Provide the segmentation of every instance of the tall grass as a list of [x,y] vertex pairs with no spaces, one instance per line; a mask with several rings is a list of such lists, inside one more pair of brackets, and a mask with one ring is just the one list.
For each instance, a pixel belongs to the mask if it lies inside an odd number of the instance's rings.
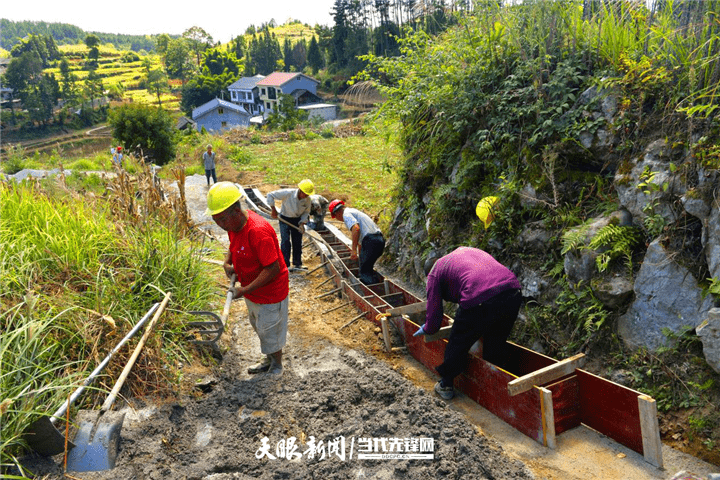
[[3,333],[0,337],[0,389],[3,393],[0,410],[0,475],[7,467],[20,465],[17,456],[24,445],[23,432],[38,416],[48,410],[55,410],[62,404],[73,385],[79,381],[81,376],[80,359],[75,362],[68,362],[66,354],[76,340],[75,335],[63,321],[69,312],[65,311],[56,314],[37,303],[37,298],[29,295],[25,300],[0,314],[0,328]]
[[[3,394],[0,406],[2,425],[0,444],[0,462],[7,466],[16,462],[23,447],[22,432],[38,415],[52,413],[68,395],[158,298],[168,291],[174,292],[172,308],[167,311],[127,382],[132,394],[168,392],[178,360],[188,358],[184,311],[211,309],[216,289],[189,233],[188,217],[175,211],[185,206],[168,200],[155,181],[148,168],[132,179],[123,173],[105,188],[104,198],[76,195],[54,181],[0,184],[0,312],[0,384]],[[95,385],[106,388],[122,367],[124,352],[120,352]],[[84,400],[92,401],[91,391]]]

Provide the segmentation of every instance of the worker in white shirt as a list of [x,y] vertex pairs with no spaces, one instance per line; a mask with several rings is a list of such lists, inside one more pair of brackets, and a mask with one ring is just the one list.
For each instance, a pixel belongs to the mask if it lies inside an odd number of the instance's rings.
[[[307,270],[302,264],[302,235],[305,226],[308,222],[311,209],[311,200],[310,196],[314,194],[315,190],[313,182],[307,178],[298,183],[298,188],[288,188],[276,190],[268,194],[266,200],[271,209],[272,218],[280,217],[281,221],[279,226],[281,238],[281,249],[286,265],[290,266],[290,271]],[[275,201],[281,201],[282,205],[279,214],[275,206]],[[292,268],[290,261],[291,249],[292,251]]]

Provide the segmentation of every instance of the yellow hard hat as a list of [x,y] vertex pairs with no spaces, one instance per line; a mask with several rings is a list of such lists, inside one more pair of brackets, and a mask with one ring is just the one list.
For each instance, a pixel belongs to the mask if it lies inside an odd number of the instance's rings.
[[207,193],[207,209],[205,214],[210,216],[219,214],[228,208],[243,197],[242,191],[232,182],[223,181],[214,184]]
[[299,189],[308,195],[312,195],[315,193],[315,189],[314,185],[312,181],[308,179],[303,179],[298,185]]
[[493,207],[499,202],[499,198],[494,196],[489,196],[481,199],[478,203],[476,207],[476,213],[479,218],[483,223],[486,229],[488,228],[494,219]]

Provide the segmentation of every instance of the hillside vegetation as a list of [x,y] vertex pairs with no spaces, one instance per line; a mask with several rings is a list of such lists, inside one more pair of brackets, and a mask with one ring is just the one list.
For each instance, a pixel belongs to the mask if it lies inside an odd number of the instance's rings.
[[89,33],[97,35],[103,44],[112,44],[116,49],[138,51],[144,50],[149,52],[155,50],[155,40],[158,35],[132,35],[96,32],[88,32],[74,25],[64,23],[37,21],[12,21],[2,18],[0,22],[0,47],[9,51],[21,39],[31,34],[39,34],[52,36],[59,45],[82,44]]
[[[624,384],[653,395],[665,416],[662,427],[667,439],[680,438],[677,445],[691,445],[709,460],[719,463],[720,421],[716,406],[720,398],[720,377],[705,361],[695,325],[665,332],[669,347],[653,350],[628,348],[619,338],[617,328],[633,300],[633,283],[641,268],[645,248],[663,249],[693,275],[704,295],[720,293],[718,275],[710,279],[712,233],[703,213],[684,211],[683,199],[696,199],[716,212],[720,163],[717,83],[720,79],[720,2],[662,2],[662,9],[650,11],[638,2],[526,2],[501,8],[489,1],[485,11],[464,19],[460,26],[434,38],[420,31],[401,41],[401,56],[390,58],[368,56],[369,66],[357,79],[377,86],[388,100],[378,113],[392,125],[399,121],[403,163],[397,170],[400,180],[394,199],[399,208],[392,224],[385,263],[421,283],[423,260],[432,252],[443,254],[462,244],[484,248],[519,273],[529,298],[514,340],[562,359],[580,351],[600,356],[598,373],[625,372]],[[601,302],[601,288],[611,277],[627,279],[629,297],[612,305]],[[572,256],[594,251],[598,259],[592,276],[579,283]],[[474,214],[477,202],[487,196],[499,196],[491,225],[486,230]],[[621,229],[609,214],[622,206],[633,212]],[[679,433],[669,426],[676,414],[690,421],[690,427]],[[609,222],[608,227],[584,244],[593,222]],[[635,284],[635,297],[653,296]],[[682,367],[682,378],[672,372]]]

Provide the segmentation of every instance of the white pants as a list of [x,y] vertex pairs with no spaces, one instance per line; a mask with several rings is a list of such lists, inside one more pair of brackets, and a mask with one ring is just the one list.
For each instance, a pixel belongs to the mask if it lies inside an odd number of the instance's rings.
[[261,353],[268,355],[282,350],[286,343],[286,337],[288,325],[288,316],[289,296],[279,303],[269,304],[258,304],[244,298],[248,309],[250,323],[260,340],[261,348]]

